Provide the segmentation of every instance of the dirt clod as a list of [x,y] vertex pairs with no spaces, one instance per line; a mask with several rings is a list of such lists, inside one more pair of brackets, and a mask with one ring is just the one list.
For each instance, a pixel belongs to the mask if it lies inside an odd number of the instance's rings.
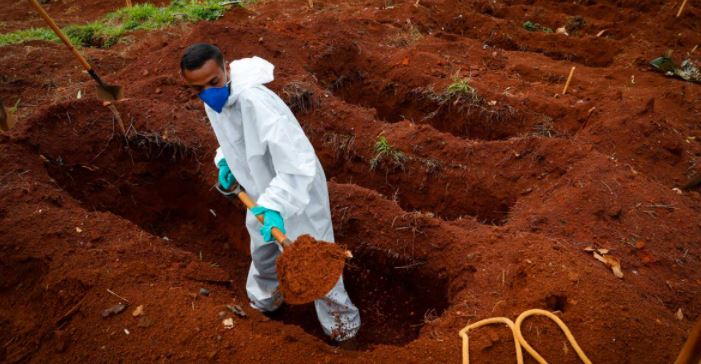
[[346,256],[345,250],[338,245],[316,240],[308,235],[303,235],[296,240],[294,244],[286,248],[277,261],[277,270],[279,278],[281,291],[286,302],[293,304],[305,304],[322,297],[332,289],[342,274]]

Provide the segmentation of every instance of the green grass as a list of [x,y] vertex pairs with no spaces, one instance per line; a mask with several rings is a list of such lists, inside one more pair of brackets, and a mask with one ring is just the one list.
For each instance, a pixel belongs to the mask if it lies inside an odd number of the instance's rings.
[[522,24],[523,28],[530,32],[538,31],[542,31],[546,33],[553,33],[553,31],[551,28],[543,26],[541,24],[529,21],[527,21]]
[[0,34],[0,45],[3,45],[20,43],[31,40],[58,41],[58,37],[48,28],[33,28],[29,29],[25,29],[16,31],[10,33]]
[[[138,30],[151,30],[162,29],[183,22],[194,22],[202,20],[212,21],[222,16],[226,10],[225,6],[219,4],[222,0],[173,0],[169,6],[160,7],[150,4],[137,4],[130,8],[123,8],[107,14],[102,18],[94,22],[80,25],[69,25],[62,29],[69,38],[76,46],[109,48],[114,45],[123,37],[129,33]],[[58,41],[58,37],[48,28],[21,30],[0,35],[0,46],[20,43],[33,40]]]
[[[12,114],[16,114],[18,110],[19,106],[21,102],[21,99],[18,99],[14,105],[8,109]],[[1,105],[0,105],[1,108],[3,106]]]
[[447,87],[446,92],[447,96],[451,97],[461,95],[465,95],[472,94],[476,92],[473,87],[469,83],[469,78],[454,78],[452,83]]
[[404,153],[397,149],[389,143],[385,136],[379,136],[375,144],[375,156],[371,159],[370,164],[370,170],[375,170],[380,164],[383,160],[388,159],[393,163],[394,167],[404,168],[404,164],[406,160]]

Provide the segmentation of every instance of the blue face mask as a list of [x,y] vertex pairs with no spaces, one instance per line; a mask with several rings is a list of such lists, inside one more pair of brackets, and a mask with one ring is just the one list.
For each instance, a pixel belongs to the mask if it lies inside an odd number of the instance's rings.
[[223,108],[228,100],[230,93],[230,85],[231,81],[228,81],[225,86],[217,88],[212,87],[205,90],[199,93],[200,99],[218,113],[222,112]]

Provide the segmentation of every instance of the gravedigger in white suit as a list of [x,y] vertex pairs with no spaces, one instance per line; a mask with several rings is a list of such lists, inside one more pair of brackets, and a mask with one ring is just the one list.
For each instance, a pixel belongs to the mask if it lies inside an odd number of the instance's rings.
[[[257,207],[247,212],[246,223],[250,238],[251,265],[247,277],[246,290],[252,307],[263,312],[272,312],[279,308],[283,301],[278,288],[276,260],[281,251],[271,235],[271,229],[276,226],[293,241],[302,234],[309,234],[317,240],[334,242],[326,177],[313,148],[292,112],[278,96],[264,85],[272,81],[274,66],[262,58],[256,57],[237,60],[231,63],[227,73],[221,51],[213,45],[200,43],[192,45],[185,50],[181,60],[181,74],[190,86],[196,88],[205,104],[206,112],[219,144],[214,161],[219,168],[219,184],[226,189],[238,182],[257,203]],[[324,297],[314,302],[318,318],[325,333],[335,341],[342,342],[354,338],[361,326],[358,308],[350,300],[341,277],[331,291]],[[259,223],[255,215],[264,214],[264,224]]]

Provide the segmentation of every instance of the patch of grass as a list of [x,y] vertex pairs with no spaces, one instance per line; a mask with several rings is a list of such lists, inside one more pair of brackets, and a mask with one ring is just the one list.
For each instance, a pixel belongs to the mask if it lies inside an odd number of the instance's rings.
[[404,153],[397,149],[389,143],[385,136],[379,136],[375,144],[375,156],[371,159],[370,164],[370,170],[375,170],[379,166],[382,161],[387,160],[391,162],[393,166],[404,170],[404,164],[406,160]]
[[58,37],[51,30],[47,28],[31,28],[27,29],[19,30],[9,33],[0,34],[0,45],[4,45],[15,44],[33,40],[54,41],[58,41]]
[[[169,6],[163,7],[158,7],[152,4],[138,4],[128,8],[123,8],[107,14],[102,18],[94,22],[80,25],[69,25],[62,29],[69,38],[76,46],[109,48],[114,45],[125,35],[136,30],[151,30],[162,29],[183,22],[194,22],[202,20],[212,21],[222,16],[226,10],[225,6],[220,4],[220,0],[191,1],[187,0],[173,0]],[[21,30],[0,35],[0,46],[20,43],[32,40],[58,41],[58,37],[48,28]]]
[[453,82],[446,88],[446,93],[450,95],[467,94],[474,93],[475,91],[473,87],[469,83],[469,79],[465,78],[457,78],[457,77],[453,79]]
[[523,28],[530,32],[541,31],[545,32],[546,33],[553,33],[553,31],[551,28],[543,26],[541,24],[529,21],[527,21],[522,24]]
[[455,76],[452,83],[448,86],[443,94],[442,98],[446,101],[452,99],[464,99],[472,103],[482,103],[483,101],[482,97],[479,94],[469,83],[469,78],[460,78]]

